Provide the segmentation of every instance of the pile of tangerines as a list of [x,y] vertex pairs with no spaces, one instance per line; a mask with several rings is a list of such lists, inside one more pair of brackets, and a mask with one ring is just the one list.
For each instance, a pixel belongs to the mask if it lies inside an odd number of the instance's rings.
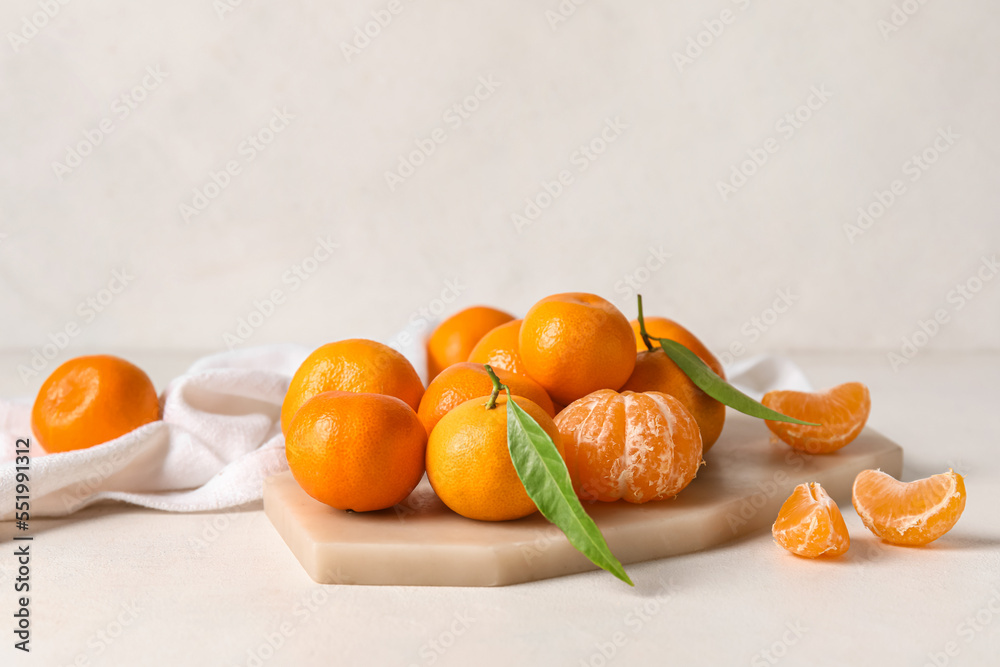
[[[492,307],[470,307],[443,321],[426,340],[428,384],[426,388],[410,362],[396,350],[372,340],[350,339],[323,345],[307,357],[292,379],[280,411],[289,469],[306,494],[334,508],[359,512],[386,509],[404,501],[426,473],[435,492],[452,511],[471,519],[493,521],[517,519],[537,511],[513,465],[508,445],[506,395],[497,395],[495,379],[551,439],[564,460],[574,491],[581,500],[643,503],[676,497],[695,477],[704,457],[723,432],[727,407],[701,390],[654,341],[664,338],[682,344],[724,380],[722,364],[689,330],[669,319],[654,316],[631,322],[611,302],[593,294],[567,293],[542,298],[520,319]],[[39,442],[48,453],[99,445],[160,417],[156,393],[144,371],[117,357],[99,355],[74,359],[60,366],[44,383],[33,408],[32,425]],[[864,471],[855,481],[853,502],[866,527],[888,542],[923,545],[948,531],[965,508],[963,478],[952,472],[905,484],[877,471]],[[847,383],[821,393],[776,391],[766,394],[762,404],[787,416],[819,424],[812,426],[767,420],[775,437],[808,454],[826,455],[850,443],[863,430],[870,408],[869,390],[861,383]],[[776,540],[791,552],[807,557],[844,553],[850,541],[837,505],[816,483],[799,485],[785,503],[772,530]]]

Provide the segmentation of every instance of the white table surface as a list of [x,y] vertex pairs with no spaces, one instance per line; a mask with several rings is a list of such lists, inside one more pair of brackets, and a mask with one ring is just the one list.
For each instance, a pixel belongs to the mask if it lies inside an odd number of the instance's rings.
[[[259,508],[228,514],[168,514],[120,505],[102,505],[61,520],[33,520],[32,601],[32,653],[28,657],[12,648],[13,581],[12,523],[0,523],[0,617],[7,619],[1,665],[500,665],[523,664],[592,665],[619,664],[748,665],[980,665],[997,664],[1000,647],[1000,539],[997,434],[1000,430],[1000,354],[938,354],[927,350],[895,373],[880,353],[793,354],[818,387],[859,379],[870,386],[874,402],[870,424],[906,448],[904,479],[911,480],[952,467],[966,476],[969,499],[965,514],[952,532],[927,548],[881,546],[865,529],[849,504],[842,507],[853,540],[850,552],[838,561],[801,561],[775,546],[767,531],[705,552],[628,566],[636,588],[631,589],[601,571],[497,589],[321,586],[311,582]],[[147,369],[160,389],[198,354],[137,352],[124,355]],[[0,377],[0,396],[33,393],[10,372]],[[21,352],[0,354],[0,368],[15,368]]]

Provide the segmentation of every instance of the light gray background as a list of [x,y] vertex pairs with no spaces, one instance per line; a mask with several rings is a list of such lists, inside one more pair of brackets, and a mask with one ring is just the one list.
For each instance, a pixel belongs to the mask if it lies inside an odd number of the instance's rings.
[[[40,8],[35,0],[9,0],[0,7],[0,278],[1,346],[25,349],[24,363],[70,323],[81,327],[48,368],[82,350],[140,348],[220,349],[258,301],[278,288],[286,299],[243,344],[288,341],[316,344],[352,335],[387,340],[457,281],[460,294],[444,312],[481,301],[522,313],[539,297],[562,290],[592,291],[606,296],[635,317],[626,275],[638,276],[651,311],[684,321],[718,351],[740,342],[749,352],[830,348],[892,351],[941,307],[949,320],[927,344],[934,349],[997,349],[1000,344],[1000,281],[989,282],[959,311],[948,292],[975,275],[982,258],[999,250],[1000,59],[1000,9],[989,1],[923,4],[898,30],[884,34],[893,2],[587,2],[552,28],[557,2],[401,2],[391,22],[348,62],[342,48],[387,2],[244,1],[223,16],[210,0],[150,4],[107,0],[70,2],[15,51],[11,39]],[[392,192],[384,174],[440,126],[448,139]],[[575,180],[520,234],[510,218],[566,168]],[[780,148],[724,203],[717,184],[771,136]],[[179,210],[232,159],[242,170],[207,208],[185,223]],[[874,224],[851,242],[845,229],[896,178],[907,188]],[[904,163],[949,128],[960,137],[914,183],[904,171]],[[114,129],[62,180],[53,166],[107,117]],[[251,162],[238,150],[242,141],[267,125],[276,107],[295,116]],[[599,136],[608,117],[628,125],[581,174],[573,160],[579,146]],[[339,246],[297,290],[282,276],[314,251],[319,236]],[[457,129],[443,114],[476,90],[480,76],[500,84]],[[789,139],[775,127],[823,85],[831,95]],[[100,296],[117,268],[135,277],[93,319],[78,304]],[[120,96],[143,84],[148,66],[166,74],[123,119]],[[787,312],[756,327],[782,288],[796,299]],[[675,60],[698,35],[708,46],[683,69]],[[732,20],[716,38],[704,26],[725,11]],[[645,273],[651,247],[671,256]]]

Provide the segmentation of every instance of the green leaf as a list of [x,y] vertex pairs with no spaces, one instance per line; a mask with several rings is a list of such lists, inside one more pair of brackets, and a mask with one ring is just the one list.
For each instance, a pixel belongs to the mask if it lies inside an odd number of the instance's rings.
[[798,420],[768,408],[735,388],[719,376],[693,352],[679,342],[670,339],[656,338],[663,350],[698,387],[711,397],[740,412],[761,419],[814,426],[819,424]]
[[515,469],[528,494],[544,517],[561,529],[572,545],[594,563],[630,585],[634,585],[621,564],[611,552],[598,527],[582,507],[573,489],[567,468],[553,441],[534,419],[514,402],[507,389],[507,443]]

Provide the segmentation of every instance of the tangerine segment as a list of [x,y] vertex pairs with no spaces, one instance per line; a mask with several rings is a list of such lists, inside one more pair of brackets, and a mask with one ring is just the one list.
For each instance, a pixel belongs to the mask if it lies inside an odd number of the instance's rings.
[[660,392],[617,392],[605,389],[596,391],[572,403],[557,415],[556,422],[563,440],[564,456],[575,490],[581,498],[610,502],[622,498],[629,502],[640,503],[673,497],[690,483],[702,462],[702,441],[697,422],[679,400]]
[[476,306],[462,310],[446,319],[431,333],[426,342],[428,382],[450,365],[468,360],[471,352],[480,339],[497,326],[515,319],[508,313],[488,306]]
[[[439,498],[452,510],[465,517],[478,520],[497,521],[516,519],[534,513],[537,509],[519,478],[511,458],[507,442],[507,395],[503,393],[497,397],[495,408],[486,409],[487,396],[475,398],[454,408],[439,421],[431,433],[427,446],[426,463],[428,479]],[[562,453],[560,434],[550,416],[532,401],[519,396],[514,396],[515,403],[531,416],[552,439],[557,449]]]
[[386,345],[366,339],[348,339],[321,346],[306,358],[293,376],[282,405],[281,416],[282,430],[286,435],[295,414],[305,402],[317,394],[329,391],[343,391],[384,394],[401,399],[415,411],[418,407],[424,391],[424,386],[412,365],[401,353]]
[[334,391],[321,393],[309,399],[296,413],[287,432],[285,446],[289,467],[295,479],[309,496],[334,508],[361,512],[388,508],[404,500],[423,477],[427,434],[412,408],[398,398],[380,394]]
[[850,544],[849,534],[842,515],[837,505],[818,483],[808,483],[798,485],[782,506],[771,531],[776,542],[790,552],[801,557],[814,558],[821,556],[838,556],[848,551]]
[[[443,416],[452,409],[471,399],[490,395],[493,389],[493,385],[484,365],[470,362],[463,362],[451,365],[439,374],[428,386],[421,400],[417,413],[429,433]],[[501,369],[493,369],[500,382],[507,386],[513,394],[526,397],[540,407],[552,418],[555,413],[551,399],[540,385],[529,378]]]
[[804,392],[785,390],[772,391],[765,394],[761,402],[767,407],[799,420],[816,423],[820,426],[810,426],[766,420],[767,427],[780,439],[794,448],[812,454],[822,454],[834,452],[852,442],[862,431],[867,421],[871,406],[869,389],[863,384],[858,382],[849,382],[823,392]]
[[468,361],[480,364],[490,364],[494,370],[501,369],[522,375],[527,375],[519,350],[519,334],[523,320],[516,319],[497,326],[484,335],[475,346],[469,356]]
[[525,315],[519,335],[519,351],[528,375],[541,384],[556,402],[567,404],[599,389],[619,389],[625,384],[634,369],[636,358],[635,339],[627,319],[613,304],[596,295],[584,293],[554,294],[537,302]]
[[918,546],[930,543],[948,532],[960,518],[966,503],[966,491],[963,477],[952,470],[923,479],[907,483],[899,481],[879,470],[865,470],[858,474],[853,485],[852,502],[865,526],[876,536],[889,543],[910,546]]
[[152,381],[144,371],[126,360],[108,355],[79,356],[58,366],[41,386],[32,409],[31,420],[32,428],[40,445],[47,453],[58,453],[87,448],[113,440],[160,418],[159,400]]

